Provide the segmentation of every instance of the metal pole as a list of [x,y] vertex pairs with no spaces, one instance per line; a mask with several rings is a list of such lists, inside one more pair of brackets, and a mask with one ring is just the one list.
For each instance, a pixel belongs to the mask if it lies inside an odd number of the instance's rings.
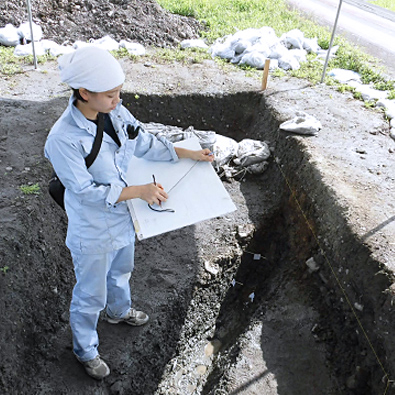
[[340,0],[335,21],[331,38],[325,62],[322,76],[321,81],[321,83],[323,83],[326,72],[327,65],[329,60],[330,54],[332,47],[333,41],[335,34],[339,17],[342,4],[343,0]]
[[31,40],[33,52],[34,66],[36,70],[37,68],[37,60],[35,50],[34,40],[33,31],[33,26],[32,17],[30,0],[27,0],[27,7],[29,23],[30,26]]

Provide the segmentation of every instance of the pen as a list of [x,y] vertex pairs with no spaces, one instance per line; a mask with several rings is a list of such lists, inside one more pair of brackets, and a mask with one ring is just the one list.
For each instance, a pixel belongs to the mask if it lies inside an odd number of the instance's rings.
[[[157,186],[156,181],[154,173],[152,176],[154,185]],[[159,201],[159,206],[161,206],[161,201]]]

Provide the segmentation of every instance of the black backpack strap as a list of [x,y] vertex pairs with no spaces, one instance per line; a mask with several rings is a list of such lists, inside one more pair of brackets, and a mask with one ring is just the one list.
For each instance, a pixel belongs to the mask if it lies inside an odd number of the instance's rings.
[[104,114],[102,113],[98,113],[98,120],[97,131],[91,152],[89,154],[85,159],[85,162],[88,169],[91,165],[92,165],[96,158],[100,150],[101,145],[102,143],[104,127]]

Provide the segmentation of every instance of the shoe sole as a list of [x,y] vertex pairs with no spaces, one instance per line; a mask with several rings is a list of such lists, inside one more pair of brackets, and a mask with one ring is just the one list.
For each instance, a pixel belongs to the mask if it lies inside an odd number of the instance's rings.
[[146,321],[139,323],[135,323],[129,322],[126,320],[118,320],[112,319],[107,317],[106,320],[108,323],[112,324],[125,323],[131,326],[141,326],[147,323],[149,319],[146,320]]

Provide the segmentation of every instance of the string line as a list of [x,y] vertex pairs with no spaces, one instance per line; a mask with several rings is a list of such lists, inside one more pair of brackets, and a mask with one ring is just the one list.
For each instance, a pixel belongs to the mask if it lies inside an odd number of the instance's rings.
[[182,177],[167,191],[168,194],[185,178],[191,171],[199,162],[200,161],[196,161]]
[[320,250],[336,281],[343,294],[343,295],[353,314],[358,324],[368,343],[370,348],[375,356],[377,361],[381,368],[387,380],[387,385],[383,395],[386,395],[389,385],[393,381],[389,379],[389,377],[374,347],[359,318],[340,281],[338,277],[323,248],[322,248],[318,238],[314,231],[314,230],[302,208],[290,183],[282,169],[277,158],[275,161],[295,201],[300,211]]

